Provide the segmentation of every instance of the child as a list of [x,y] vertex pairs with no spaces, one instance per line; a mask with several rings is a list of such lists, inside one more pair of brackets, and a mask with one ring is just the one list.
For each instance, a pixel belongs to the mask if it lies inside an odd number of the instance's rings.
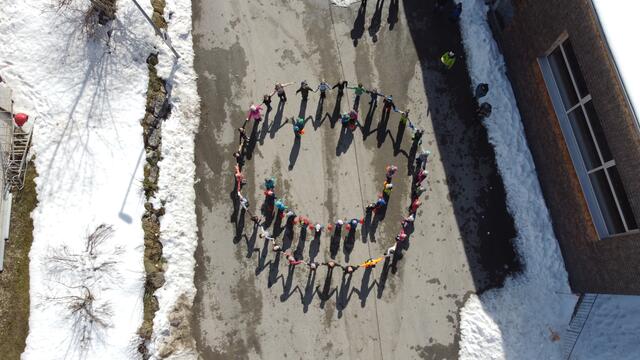
[[241,206],[245,211],[248,210],[249,204],[249,200],[242,196],[242,195],[238,190],[237,195]]
[[331,269],[335,268],[336,266],[340,266],[341,268],[341,265],[337,263],[333,260],[330,260],[327,262],[321,264],[324,265]]
[[304,134],[304,128],[305,122],[303,118],[301,117],[299,117],[294,123],[293,129],[296,136],[300,136]]
[[386,168],[386,182],[389,183],[390,183],[393,176],[397,173],[398,167],[394,165],[388,165]]
[[456,59],[456,55],[453,51],[449,51],[445,53],[440,57],[441,62],[446,69],[449,70],[454,66]]
[[383,192],[383,196],[388,199],[390,196],[391,192],[393,188],[393,184],[389,183],[386,183],[384,186]]
[[476,112],[476,117],[480,120],[481,120],[490,116],[492,111],[492,105],[486,102],[483,102],[478,108]]
[[235,167],[235,175],[237,191],[240,191],[242,187],[242,186],[246,184],[246,179],[244,175],[242,173],[238,164],[236,164]]
[[426,167],[427,161],[430,154],[430,151],[426,150],[423,150],[418,156],[416,159],[416,168],[419,169],[424,170]]
[[386,258],[390,257],[395,253],[397,245],[397,241],[393,246],[389,248],[385,251],[384,256]]
[[342,267],[345,274],[349,274],[349,275],[353,273],[359,266],[359,265],[354,266],[350,265],[347,265]]
[[261,112],[262,108],[261,105],[257,105],[253,104],[250,107],[249,112],[247,117],[247,121],[254,120],[257,122],[261,121]]
[[347,81],[340,81],[331,88],[333,89],[338,88],[338,97],[342,97],[344,92],[345,87],[347,87],[348,83]]
[[415,176],[415,183],[418,187],[422,182],[427,176],[428,174],[428,171],[423,169],[424,170],[420,170]]
[[413,191],[412,198],[417,198],[421,196],[426,190],[424,187],[420,186],[416,186]]
[[350,119],[350,118],[349,114],[345,112],[341,116],[341,122],[343,125],[344,126],[348,126]]
[[416,129],[412,137],[413,145],[413,146],[417,146],[421,144],[421,137],[423,136],[424,132],[424,130],[416,128]]
[[269,112],[272,110],[271,103],[271,95],[267,94],[266,93],[263,97],[263,99],[262,104],[266,105],[267,109],[267,112]]
[[370,102],[368,103],[371,105],[377,104],[377,100],[378,96],[380,96],[384,97],[384,94],[378,92],[376,88],[373,89],[369,91],[370,90],[365,91],[370,94],[371,98]]
[[387,113],[391,111],[392,109],[395,110],[396,108],[395,104],[394,104],[392,95],[390,95],[386,97],[385,98],[383,101],[384,106],[383,107],[383,111],[387,112]]
[[289,253],[286,253],[286,258],[290,266],[294,266],[305,263],[304,260],[296,260],[294,256]]
[[283,212],[287,210],[288,208],[281,199],[277,199],[275,202],[275,207],[277,208],[278,212]]
[[309,268],[311,272],[316,271],[320,264],[319,263],[315,261],[311,261],[311,262],[306,263]]
[[284,88],[293,84],[294,83],[291,82],[287,83],[283,83],[285,84],[279,83],[275,83],[274,88],[274,90],[271,95],[272,96],[277,93],[278,96],[281,102],[286,102],[287,100],[286,94]]
[[421,201],[417,198],[415,198],[412,203],[409,210],[411,214],[415,214],[420,206],[421,205]]
[[266,178],[264,183],[265,189],[270,190],[274,189],[275,187],[275,178],[271,177],[272,178]]
[[361,83],[360,84],[359,82],[357,87],[348,87],[349,89],[353,89],[357,99],[363,94],[367,91],[366,90]]
[[354,130],[356,129],[358,120],[358,114],[355,110],[351,110],[349,113],[349,118],[348,125],[349,129],[353,131]]
[[489,88],[488,84],[484,83],[480,83],[476,88],[475,93],[475,100],[477,101],[481,98],[487,95]]
[[299,93],[301,93],[303,102],[304,101],[306,101],[308,97],[309,91],[314,91],[308,84],[306,80],[305,80],[301,82],[300,88],[296,90],[296,94]]
[[406,126],[409,121],[409,116],[410,110],[405,110],[407,111],[397,111],[401,113],[400,122],[403,126]]
[[358,223],[359,225],[359,220],[354,218],[350,222],[351,230],[354,231],[356,230]]
[[323,99],[326,97],[326,92],[330,90],[331,90],[331,88],[329,84],[328,84],[323,78],[318,86],[316,91],[320,90],[320,98]]
[[410,215],[404,218],[401,223],[401,226],[403,230],[407,228],[408,226],[414,222],[415,218],[416,217],[412,214],[410,214]]

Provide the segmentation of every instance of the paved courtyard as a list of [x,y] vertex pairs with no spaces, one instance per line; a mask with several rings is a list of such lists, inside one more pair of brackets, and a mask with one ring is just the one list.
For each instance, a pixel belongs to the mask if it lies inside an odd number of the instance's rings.
[[[450,49],[462,54],[457,25],[433,14],[431,2],[369,0],[366,6],[330,7],[329,0],[252,0],[246,1],[194,0],[194,37],[202,119],[196,142],[197,208],[200,241],[197,253],[196,285],[198,289],[193,320],[194,335],[203,359],[450,359],[457,358],[458,310],[468,295],[500,284],[506,272],[518,268],[510,243],[515,231],[504,205],[504,193],[483,126],[472,118],[474,106],[463,58],[449,74],[438,69],[438,56]],[[273,89],[274,82],[295,82],[286,90],[289,100],[282,109],[274,95],[273,109],[257,127],[247,126],[256,141],[245,167],[248,183],[243,192],[255,210],[265,200],[260,186],[265,176],[277,177],[277,192],[297,213],[324,222],[364,216],[364,206],[375,199],[381,189],[386,164],[396,164],[400,169],[386,214],[382,220],[357,233],[355,246],[349,255],[340,248],[336,261],[355,264],[382,254],[394,241],[409,202],[412,156],[411,132],[400,125],[398,113],[384,121],[380,107],[372,110],[365,95],[357,105],[363,126],[352,133],[343,129],[336,115],[355,106],[352,90],[336,104],[335,90],[320,104],[318,94],[311,94],[306,105],[294,94],[301,80],[307,80],[314,89],[322,78],[334,85],[340,78],[391,94],[399,109],[411,109],[411,120],[426,130],[423,143],[431,151],[427,198],[418,213],[409,247],[394,273],[381,265],[368,272],[360,269],[349,279],[339,269],[330,274],[324,266],[313,276],[302,265],[290,272],[285,262],[270,251],[270,246],[259,237],[247,215],[243,221],[234,207],[233,155],[238,143],[236,128],[242,125],[249,105]],[[323,261],[329,258],[329,234],[318,239],[297,227],[287,241],[305,257]],[[290,118],[300,116],[308,119],[304,135],[295,142]]]

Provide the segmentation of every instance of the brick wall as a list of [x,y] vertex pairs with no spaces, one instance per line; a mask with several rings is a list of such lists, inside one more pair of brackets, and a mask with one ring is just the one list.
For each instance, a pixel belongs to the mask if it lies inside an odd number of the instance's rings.
[[640,223],[640,168],[640,137],[626,101],[589,0],[514,0],[515,15],[499,36],[518,103],[530,148],[533,155],[545,198],[552,217],[554,229],[561,248],[573,291],[579,292],[640,294],[640,232],[603,239],[599,239],[595,229],[539,66],[537,60],[546,53],[563,34],[568,34],[598,114],[638,223]]

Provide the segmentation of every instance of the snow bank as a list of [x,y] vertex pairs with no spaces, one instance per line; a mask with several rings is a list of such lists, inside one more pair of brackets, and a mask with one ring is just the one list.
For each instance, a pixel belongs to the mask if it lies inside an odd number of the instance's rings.
[[463,9],[460,25],[471,80],[473,87],[482,82],[490,84],[489,94],[483,100],[493,104],[493,114],[484,121],[490,141],[495,149],[497,165],[506,189],[507,205],[515,223],[518,233],[515,242],[516,249],[525,266],[522,274],[507,279],[503,288],[489,291],[480,296],[471,296],[461,311],[460,359],[560,359],[562,354],[559,336],[568,324],[576,298],[570,292],[567,276],[545,203],[543,198],[532,158],[528,148],[512,88],[506,76],[504,61],[493,38],[486,19],[487,8],[482,0],[463,0]]
[[194,140],[198,127],[200,116],[200,101],[197,91],[195,71],[193,67],[194,53],[192,43],[192,13],[190,0],[166,0],[165,17],[168,21],[168,34],[181,58],[177,61],[170,50],[163,46],[159,55],[158,75],[167,80],[168,90],[172,107],[170,117],[162,124],[162,144],[159,180],[159,190],[156,196],[164,203],[166,214],[160,219],[161,225],[160,241],[163,245],[163,256],[166,261],[165,284],[155,293],[160,306],[155,316],[150,352],[154,358],[170,354],[175,358],[196,358],[195,350],[189,342],[183,344],[185,337],[190,339],[189,327],[190,311],[196,291],[194,283],[195,250],[197,245],[197,228],[195,210],[195,197],[194,182],[195,174],[194,151]]
[[627,296],[605,295],[600,294],[595,301],[591,312],[574,348],[571,359],[588,360],[606,359],[627,360],[638,359],[640,352],[640,302],[640,296]]
[[[56,12],[52,0],[4,0],[0,15],[0,72],[14,90],[17,109],[38,117],[32,148],[38,173],[36,188],[39,202],[32,215],[34,222],[34,239],[30,254],[30,305],[29,332],[23,359],[56,359],[85,357],[91,359],[134,359],[139,357],[136,347],[139,342],[137,333],[142,317],[142,299],[144,280],[142,215],[144,210],[141,183],[143,176],[143,141],[140,120],[144,116],[148,75],[146,60],[154,41],[152,29],[130,1],[120,1],[116,21],[111,23],[112,33],[107,45],[106,29],[99,27],[100,36],[92,40],[82,33],[81,26],[84,16],[83,9],[72,7]],[[75,321],[70,308],[73,301],[86,294],[86,288],[92,292],[94,311],[103,311],[104,328],[95,322],[88,328]],[[86,253],[86,238],[102,223],[113,226],[113,234],[105,240],[94,258]],[[66,254],[76,260],[60,271],[60,263],[51,259],[51,254]],[[99,274],[90,267],[113,260],[112,270],[105,275]],[[78,7],[86,7],[88,2],[77,2]],[[147,11],[151,10],[149,3],[142,2]],[[83,343],[82,336],[89,336],[90,340]]]

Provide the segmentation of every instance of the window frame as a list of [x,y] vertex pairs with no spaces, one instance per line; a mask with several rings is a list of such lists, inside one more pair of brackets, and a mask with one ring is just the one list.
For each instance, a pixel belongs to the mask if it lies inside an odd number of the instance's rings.
[[[544,55],[538,58],[540,68],[566,143],[592,218],[593,224],[600,239],[640,231],[636,228],[630,229],[619,199],[619,195],[607,170],[616,166],[615,158],[605,162],[598,139],[595,135],[591,120],[585,106],[592,98],[588,87],[586,95],[581,95],[575,79],[574,71],[582,71],[578,69],[573,69],[567,57],[564,45],[569,39],[568,35],[564,32]],[[620,232],[608,228],[607,224],[604,218],[604,213],[599,202],[589,175],[598,171],[603,171],[614,200],[615,206],[622,221],[624,231]],[[570,121],[569,114],[573,111],[581,111],[587,125],[588,131],[598,156],[599,165],[587,170],[581,149]],[[566,109],[561,95],[559,86],[550,64],[549,57],[556,49],[560,49],[564,65],[567,69],[573,89],[578,99],[577,103]]]

